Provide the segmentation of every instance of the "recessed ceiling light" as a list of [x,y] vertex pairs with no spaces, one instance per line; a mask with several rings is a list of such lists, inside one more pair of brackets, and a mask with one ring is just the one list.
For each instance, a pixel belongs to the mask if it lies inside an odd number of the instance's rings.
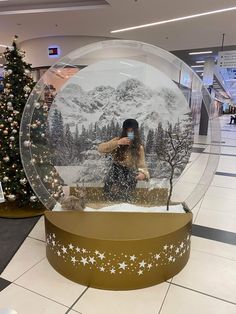
[[204,71],[202,70],[197,70],[194,72],[198,73],[202,73]]
[[194,68],[205,67],[203,66],[205,65],[194,65],[190,67]]
[[212,51],[201,51],[197,52],[190,52],[189,55],[193,55],[204,54],[210,54],[214,52]]
[[198,64],[202,64],[206,62],[202,60],[201,62],[200,60],[195,62]]
[[178,21],[184,20],[191,19],[198,17],[214,14],[221,13],[229,11],[236,10],[236,7],[230,7],[228,8],[211,11],[209,11],[197,14],[190,15],[172,19],[162,21],[146,24],[131,27],[115,30],[111,31],[111,33],[125,32],[126,31],[137,29],[159,25],[173,22]]

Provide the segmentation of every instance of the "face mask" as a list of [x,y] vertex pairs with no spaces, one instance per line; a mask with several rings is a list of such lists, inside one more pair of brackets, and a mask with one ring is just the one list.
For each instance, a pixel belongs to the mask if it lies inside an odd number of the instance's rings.
[[127,138],[128,136],[129,140],[133,141],[131,140],[134,140],[134,132],[127,132]]

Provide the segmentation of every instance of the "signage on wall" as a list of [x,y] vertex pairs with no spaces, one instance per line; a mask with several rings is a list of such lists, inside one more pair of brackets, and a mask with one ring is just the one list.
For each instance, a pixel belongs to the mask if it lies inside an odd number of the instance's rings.
[[232,68],[236,67],[236,50],[231,50],[233,51],[223,51],[219,52],[218,57],[217,65],[222,68]]
[[60,56],[61,52],[61,50],[59,46],[55,45],[50,45],[48,48],[48,57],[51,58],[58,58]]

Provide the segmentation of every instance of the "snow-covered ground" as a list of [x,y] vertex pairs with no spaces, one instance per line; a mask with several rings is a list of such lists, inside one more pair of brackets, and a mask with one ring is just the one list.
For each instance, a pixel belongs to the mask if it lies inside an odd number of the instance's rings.
[[[155,213],[153,212],[166,213],[185,213],[185,211],[182,205],[183,204],[173,205],[169,206],[169,211],[166,210],[166,206],[145,207],[135,205],[126,203],[122,203],[120,204],[116,204],[97,209],[89,208],[91,207],[87,207],[83,210],[86,212],[138,212]],[[63,211],[59,203],[57,203],[53,210],[54,211]]]

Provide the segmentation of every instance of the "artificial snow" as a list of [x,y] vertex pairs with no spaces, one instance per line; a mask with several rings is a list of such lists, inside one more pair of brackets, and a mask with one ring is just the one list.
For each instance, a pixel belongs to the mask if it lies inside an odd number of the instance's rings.
[[166,206],[146,207],[144,207],[132,204],[124,203],[120,203],[122,204],[116,204],[109,206],[104,207],[99,209],[95,209],[88,207],[85,208],[84,211],[89,212],[115,212],[147,212],[176,213],[185,213],[185,211],[183,208],[182,204],[174,205],[169,206],[169,211],[167,211]]
[[[152,212],[167,213],[185,213],[185,211],[182,205],[183,204],[174,205],[170,205],[169,207],[169,211],[166,210],[166,206],[145,207],[127,203],[122,203],[120,204],[116,204],[97,209],[87,207],[83,210],[86,212],[140,212],[138,213],[143,212],[149,213],[147,212],[154,213]],[[61,207],[60,203],[57,203],[53,209],[53,211],[64,211]]]

